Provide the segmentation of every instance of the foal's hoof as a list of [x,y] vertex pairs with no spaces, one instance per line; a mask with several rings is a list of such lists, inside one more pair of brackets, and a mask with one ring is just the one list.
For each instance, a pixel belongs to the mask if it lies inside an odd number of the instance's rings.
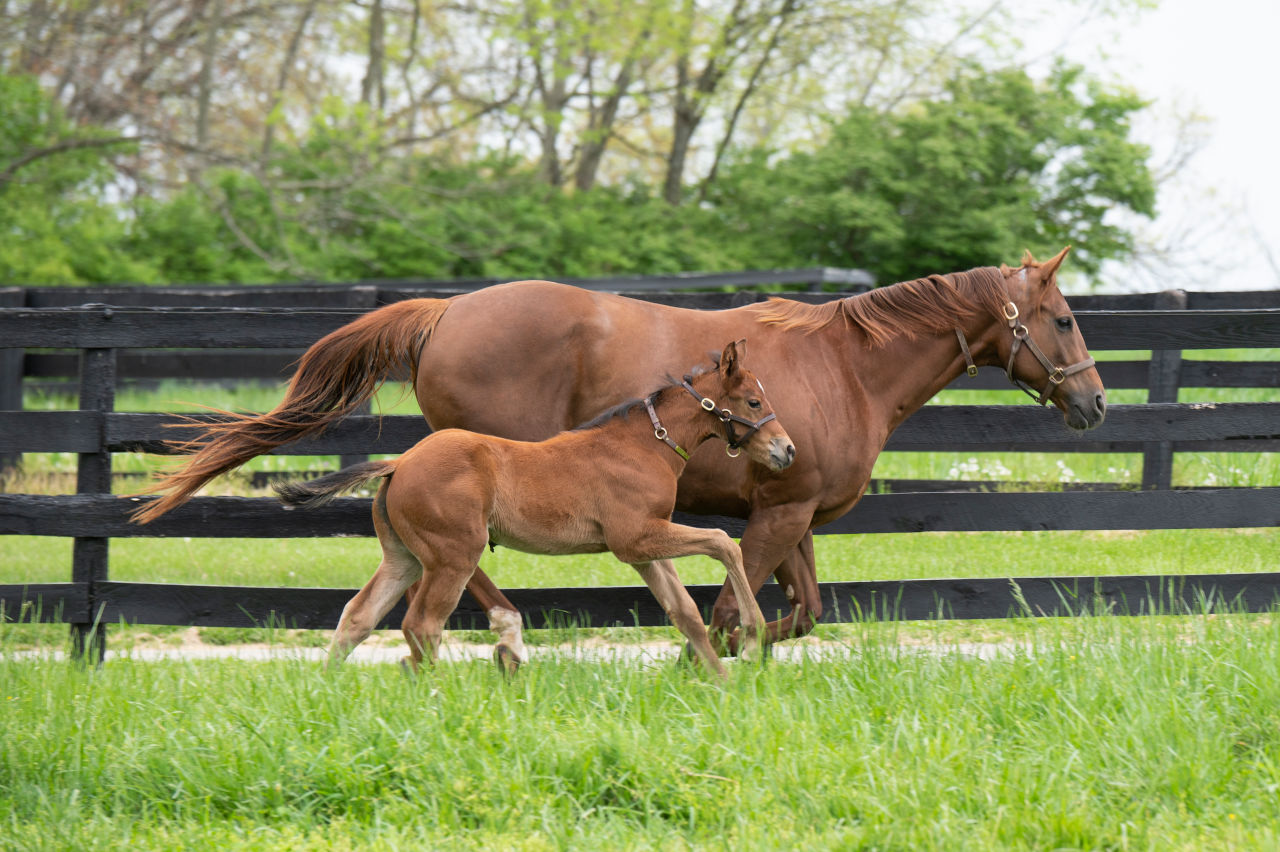
[[521,663],[519,656],[507,646],[500,644],[495,647],[493,657],[495,663],[502,674],[507,677],[512,677],[517,673]]
[[731,643],[734,655],[743,661],[755,663],[762,665],[772,657],[771,644],[765,642],[758,635],[747,639],[742,629],[738,628],[734,632]]
[[418,673],[417,670],[413,664],[413,660],[411,656],[405,656],[399,661],[399,665],[403,673],[411,679],[415,679]]

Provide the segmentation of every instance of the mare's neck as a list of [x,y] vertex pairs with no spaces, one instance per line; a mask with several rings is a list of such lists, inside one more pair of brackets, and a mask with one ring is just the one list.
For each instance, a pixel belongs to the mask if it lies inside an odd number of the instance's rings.
[[[939,332],[919,332],[913,337],[898,335],[881,346],[863,350],[860,362],[873,367],[859,371],[862,384],[875,399],[884,401],[889,433],[966,370],[967,363],[953,329]],[[986,314],[958,320],[957,325],[965,335],[975,364],[980,366],[998,363],[995,343],[996,321]]]

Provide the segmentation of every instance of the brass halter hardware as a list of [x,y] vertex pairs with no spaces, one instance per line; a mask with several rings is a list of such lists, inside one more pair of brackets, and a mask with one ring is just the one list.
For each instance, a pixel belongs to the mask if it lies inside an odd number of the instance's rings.
[[[1066,367],[1054,365],[1032,339],[1027,326],[1020,321],[1018,307],[1010,300],[1002,308],[1004,318],[1014,338],[1005,372],[1010,382],[1033,398],[1038,404],[1046,405],[1051,395],[1066,378],[1095,365],[1095,359],[1090,357]],[[1024,344],[1047,371],[1047,381],[1043,389],[1037,393],[1034,387],[1013,376],[1014,362],[1019,349]],[[969,376],[976,376],[977,370],[969,346],[962,330],[958,326],[955,330],[967,367]]]
[[[727,455],[731,458],[737,458],[741,453],[741,448],[764,424],[776,419],[776,415],[771,413],[757,421],[752,421],[732,413],[729,409],[718,408],[717,403],[709,398],[703,396],[693,388],[691,375],[685,375],[680,385],[699,402],[700,407],[720,420],[724,427]],[[686,461],[689,457],[689,453],[670,438],[667,430],[662,425],[650,400],[646,399],[645,405],[653,426],[655,438],[666,443]],[[734,422],[748,428],[739,436],[734,428]]]

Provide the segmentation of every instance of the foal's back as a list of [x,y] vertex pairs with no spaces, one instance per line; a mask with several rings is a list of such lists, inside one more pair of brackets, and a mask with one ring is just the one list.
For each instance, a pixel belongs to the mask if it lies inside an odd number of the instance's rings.
[[675,498],[675,476],[639,470],[619,422],[584,431],[565,432],[542,442],[514,441],[451,428],[429,435],[402,456],[386,492],[386,508],[394,528],[402,537],[417,529],[427,540],[451,541],[478,553],[487,542],[537,554],[597,553],[608,549],[606,524],[625,524],[630,514],[670,513]]

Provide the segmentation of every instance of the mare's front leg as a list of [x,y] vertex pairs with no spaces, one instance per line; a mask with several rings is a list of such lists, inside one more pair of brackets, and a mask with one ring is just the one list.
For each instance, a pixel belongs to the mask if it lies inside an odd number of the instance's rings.
[[[624,541],[608,540],[608,546],[620,560],[633,564],[656,561],[697,554],[709,556],[718,560],[725,566],[728,583],[744,602],[740,616],[744,634],[743,656],[753,656],[753,651],[758,648],[761,629],[764,625],[764,619],[756,601],[744,568],[742,551],[729,535],[720,529],[702,529],[675,524],[665,520],[654,519],[647,522],[640,532]],[[699,618],[699,633],[706,634]]]
[[[740,602],[749,598],[754,608],[759,609],[754,598],[769,576],[787,560],[789,569],[780,580],[798,594],[800,602],[806,612],[822,612],[818,596],[811,544],[807,551],[809,558],[806,563],[803,550],[797,551],[809,531],[815,508],[814,504],[787,504],[758,509],[751,514],[741,540],[741,546],[749,590],[745,593],[727,583],[718,596],[712,611],[711,632],[713,641],[730,653],[739,653],[743,638],[731,633],[741,623]],[[790,617],[766,625],[762,639],[767,645],[789,637],[803,621]]]

